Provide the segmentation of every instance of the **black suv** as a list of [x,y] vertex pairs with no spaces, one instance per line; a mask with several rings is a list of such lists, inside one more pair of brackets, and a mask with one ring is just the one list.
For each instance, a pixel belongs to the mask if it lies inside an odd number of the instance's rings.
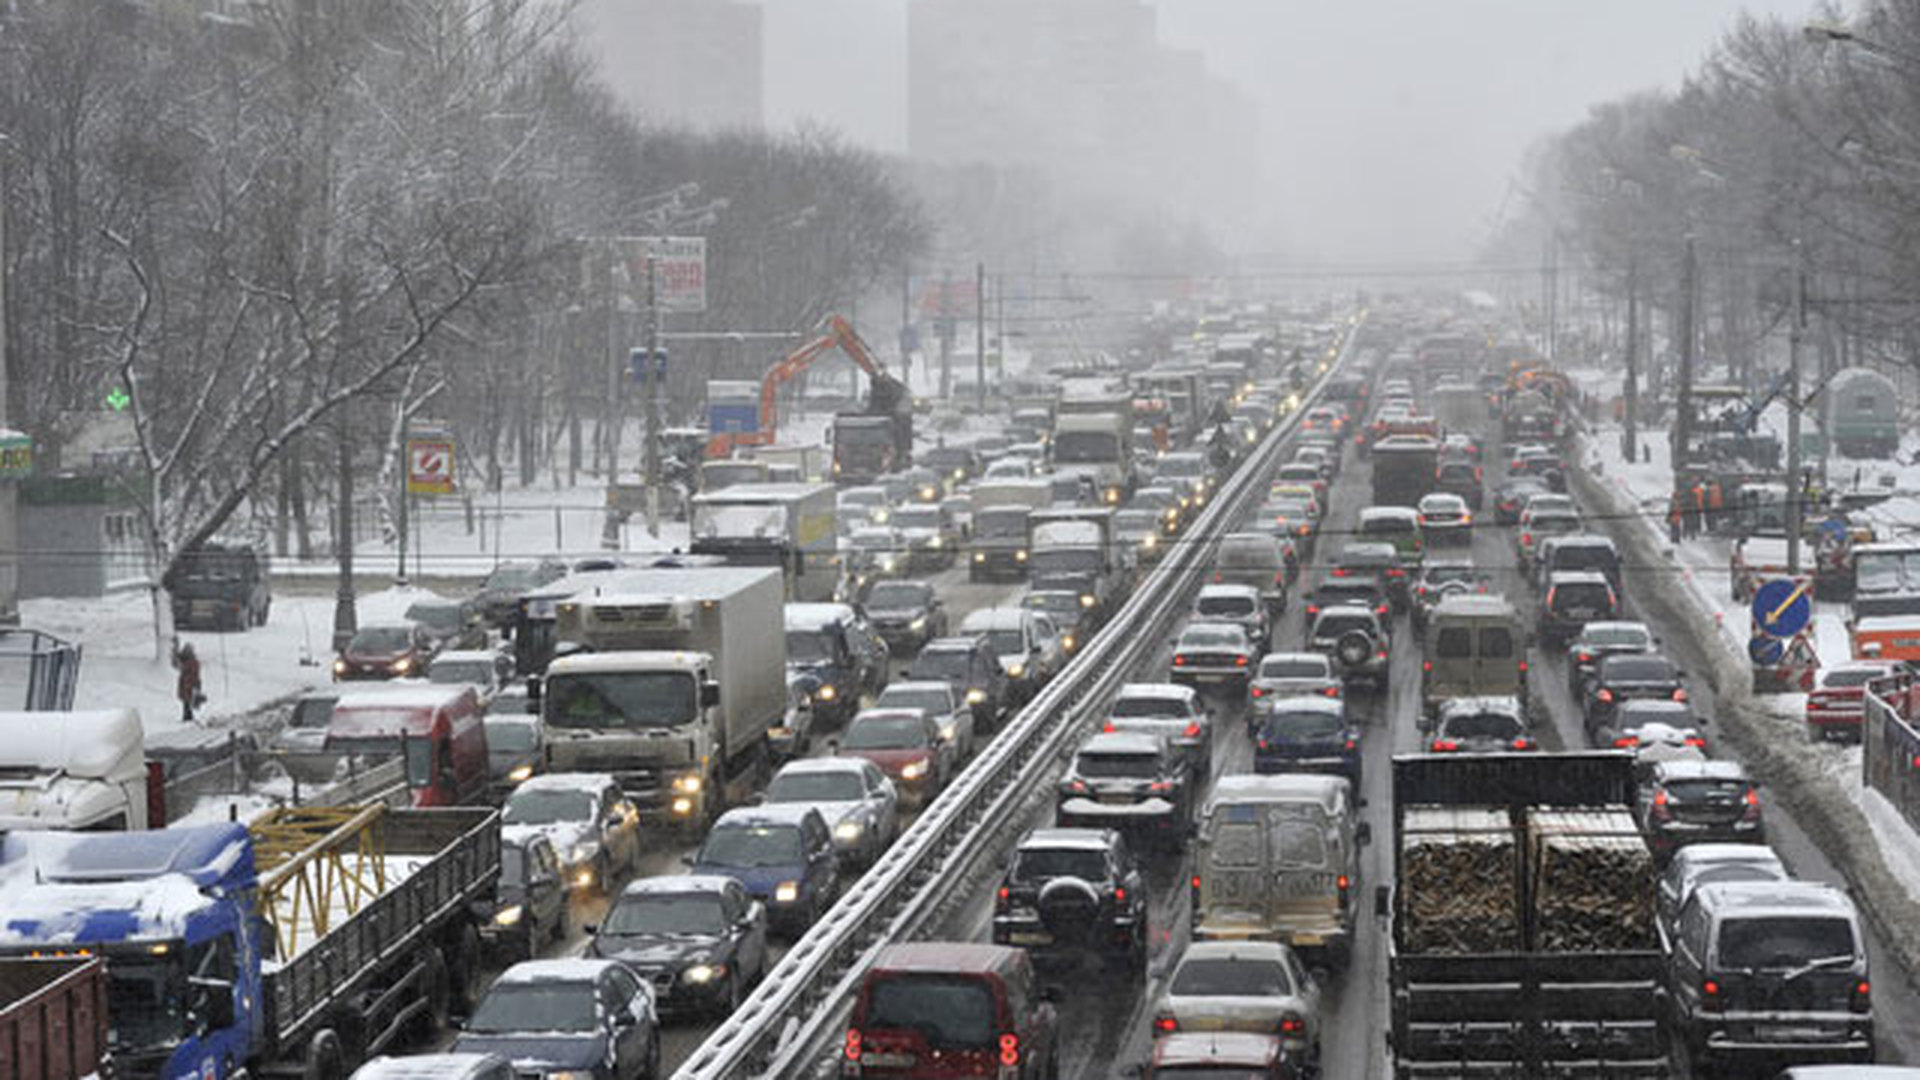
[[1365,574],[1377,575],[1391,600],[1395,614],[1409,610],[1411,599],[1411,584],[1409,572],[1397,548],[1391,543],[1362,541],[1345,544],[1335,561],[1334,577],[1344,577]]
[[1629,699],[1660,699],[1682,702],[1688,700],[1684,682],[1685,673],[1665,656],[1649,654],[1615,654],[1601,659],[1588,683],[1582,702],[1585,726],[1590,738],[1613,723],[1619,703]]
[[1616,619],[1619,611],[1618,594],[1603,573],[1588,571],[1563,571],[1552,574],[1548,579],[1541,603],[1538,631],[1542,644],[1552,647],[1563,647],[1591,622]]
[[918,580],[878,581],[870,589],[862,605],[864,612],[878,634],[888,645],[893,656],[904,657],[910,655],[930,640],[947,635],[948,629],[948,614],[932,583]]
[[1310,627],[1322,610],[1337,606],[1361,606],[1375,612],[1385,624],[1391,613],[1391,599],[1382,579],[1375,574],[1354,572],[1339,576],[1330,576],[1322,580],[1308,598],[1304,606],[1306,623]]
[[1058,785],[1056,819],[1062,826],[1122,829],[1138,843],[1152,842],[1164,850],[1178,853],[1186,841],[1193,812],[1186,760],[1160,735],[1141,732],[1096,733],[1081,746]]
[[956,636],[935,639],[924,646],[914,662],[907,677],[912,680],[946,681],[972,707],[977,731],[991,731],[997,728],[1002,710],[1008,696],[1008,681],[1000,661],[983,636]]
[[1123,836],[1113,829],[1043,828],[1029,833],[1014,851],[996,895],[992,940],[997,944],[1023,947],[1036,957],[1095,951],[1120,970],[1145,973],[1148,954],[1149,903],[1144,877]]
[[1481,510],[1484,502],[1483,474],[1481,466],[1469,460],[1449,460],[1441,463],[1436,469],[1435,490],[1459,495],[1464,499],[1472,510],[1477,512]]

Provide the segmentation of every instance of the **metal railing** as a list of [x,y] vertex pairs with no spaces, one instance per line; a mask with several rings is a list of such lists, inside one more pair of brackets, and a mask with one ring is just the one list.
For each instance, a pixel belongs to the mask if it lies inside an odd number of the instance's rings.
[[1091,706],[1105,701],[1162,642],[1163,633],[1185,612],[1187,600],[1210,562],[1215,540],[1263,495],[1280,450],[1333,373],[1347,360],[1363,322],[1347,330],[1338,355],[1297,406],[1245,460],[1189,533],[1135,591],[1131,599],[1060,676],[1030,702],[894,844],[787,953],[752,994],[679,1068],[677,1080],[727,1080],[754,1075],[785,1077],[805,1075],[839,1037],[848,1005],[880,948],[912,939],[931,926],[952,891],[963,887],[975,867],[993,851],[1018,839],[1005,825],[1084,735]]

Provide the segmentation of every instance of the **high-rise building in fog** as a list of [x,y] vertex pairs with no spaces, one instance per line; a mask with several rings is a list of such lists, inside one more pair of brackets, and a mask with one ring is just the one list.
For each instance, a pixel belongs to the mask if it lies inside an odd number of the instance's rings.
[[1037,169],[1072,190],[1113,194],[1154,202],[1242,202],[1258,183],[1257,116],[1253,103],[1228,82],[1208,72],[1200,54],[1167,46],[1158,40],[1154,10],[1142,0],[911,0],[908,22],[908,144],[913,156],[939,163],[984,162]]
[[575,14],[582,46],[601,62],[601,71],[618,96],[653,122],[707,128],[760,127],[763,122],[763,12],[758,4],[729,0],[584,0]]

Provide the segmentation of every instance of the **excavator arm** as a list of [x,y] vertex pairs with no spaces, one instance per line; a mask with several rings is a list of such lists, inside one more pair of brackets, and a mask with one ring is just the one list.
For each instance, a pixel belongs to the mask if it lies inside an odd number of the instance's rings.
[[708,445],[706,456],[709,460],[725,457],[737,446],[770,444],[776,441],[779,390],[810,367],[820,356],[836,348],[850,358],[871,380],[870,396],[876,408],[890,408],[905,392],[905,386],[890,375],[849,322],[838,314],[828,317],[820,334],[796,348],[773,365],[762,380],[759,431],[715,434]]

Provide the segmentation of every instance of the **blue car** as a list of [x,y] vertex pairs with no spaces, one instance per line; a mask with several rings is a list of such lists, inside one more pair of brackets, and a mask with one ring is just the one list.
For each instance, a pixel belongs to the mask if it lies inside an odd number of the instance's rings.
[[1360,732],[1349,724],[1343,700],[1316,695],[1282,697],[1270,701],[1256,731],[1255,773],[1266,774],[1297,772],[1332,773],[1346,777],[1356,792],[1360,790],[1362,766],[1362,744]]
[[660,1076],[660,1042],[654,996],[647,982],[622,962],[600,959],[534,960],[514,965],[501,974],[475,1009],[451,1048],[456,1053],[495,1054],[512,1062],[518,1074],[565,1074],[585,1080],[653,1080]]
[[811,805],[777,804],[729,811],[717,820],[687,864],[696,874],[726,876],[741,882],[751,897],[765,905],[771,927],[797,938],[831,905],[839,889],[839,868],[830,832],[819,810]]

